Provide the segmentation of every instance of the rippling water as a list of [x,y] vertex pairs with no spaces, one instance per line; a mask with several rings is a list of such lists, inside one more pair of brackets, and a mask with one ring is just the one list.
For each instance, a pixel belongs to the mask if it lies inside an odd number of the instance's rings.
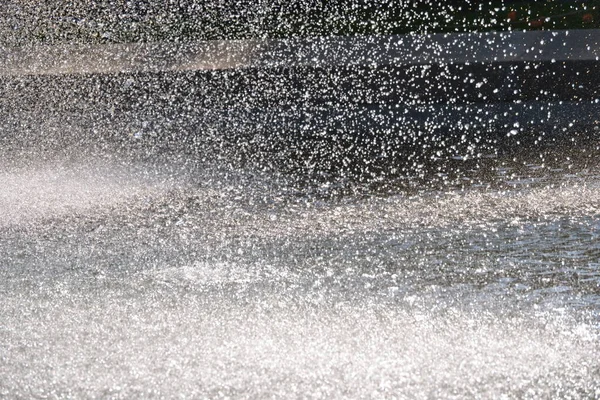
[[22,144],[4,147],[0,187],[0,395],[4,398],[142,397],[171,398],[179,397],[436,398],[494,397],[521,398],[600,398],[600,179],[593,164],[577,165],[575,158],[589,159],[585,149],[572,149],[553,165],[501,160],[485,174],[464,170],[464,185],[422,186],[422,178],[409,188],[389,184],[384,194],[372,187],[336,192],[334,185],[297,186],[274,173],[232,167],[177,152],[148,154],[147,149],[131,148],[90,150],[56,146],[34,149]]

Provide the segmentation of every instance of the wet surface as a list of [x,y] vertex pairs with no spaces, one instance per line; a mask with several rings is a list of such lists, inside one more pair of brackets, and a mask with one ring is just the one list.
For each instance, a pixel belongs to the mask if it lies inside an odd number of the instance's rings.
[[455,169],[459,184],[425,185],[430,175],[410,178],[412,185],[389,183],[383,191],[363,182],[303,184],[275,172],[241,167],[185,152],[124,144],[90,147],[85,139],[76,145],[54,146],[49,133],[45,146],[25,146],[5,140],[0,181],[0,395],[7,398],[130,397],[200,397],[419,398],[507,397],[511,398],[598,397],[600,393],[600,179],[589,155],[593,148],[571,148],[539,160],[538,154],[496,160],[487,170]]

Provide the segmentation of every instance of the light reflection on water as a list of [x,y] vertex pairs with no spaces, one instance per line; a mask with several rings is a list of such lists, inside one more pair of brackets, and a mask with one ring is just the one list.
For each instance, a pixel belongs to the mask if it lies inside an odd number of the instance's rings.
[[3,174],[1,203],[0,335],[3,345],[0,349],[0,395],[7,397],[201,397],[404,397],[566,397],[596,397],[600,395],[600,182],[593,169],[562,172],[530,184],[488,184],[457,189],[398,192],[393,195],[313,196],[249,171],[231,171],[171,156],[149,162],[108,156],[96,159],[77,156],[59,166],[49,160],[25,169],[9,162]]

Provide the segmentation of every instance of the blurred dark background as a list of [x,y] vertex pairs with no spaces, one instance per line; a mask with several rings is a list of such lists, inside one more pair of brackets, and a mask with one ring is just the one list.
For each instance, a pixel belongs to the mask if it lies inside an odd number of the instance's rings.
[[5,45],[20,45],[31,43],[75,42],[80,43],[170,41],[306,36],[419,33],[524,29],[558,29],[595,27],[599,18],[595,13],[600,0],[583,2],[575,0],[529,1],[496,0],[484,1],[385,0],[379,1],[320,1],[310,0],[298,1],[268,0],[200,1],[196,0],[160,1],[95,1],[73,0],[69,2],[53,0],[6,0],[0,6],[0,42]]

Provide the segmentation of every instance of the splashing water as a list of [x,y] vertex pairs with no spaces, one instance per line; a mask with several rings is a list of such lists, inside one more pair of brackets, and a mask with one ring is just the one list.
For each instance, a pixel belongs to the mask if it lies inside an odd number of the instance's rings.
[[[425,0],[400,7],[340,7],[300,5],[265,4],[245,13],[222,6],[192,4],[184,11],[154,6],[93,6],[85,12],[74,2],[68,16],[42,5],[9,1],[11,17],[0,21],[2,36],[0,69],[0,398],[45,398],[599,398],[600,392],[600,177],[598,169],[596,50],[587,45],[595,36],[596,6],[555,2],[548,5],[492,2],[484,6],[445,4],[435,13]],[[36,12],[53,17],[57,25],[31,23]],[[183,14],[208,16],[188,20]],[[278,9],[281,21],[270,19]]]
[[596,396],[599,388],[598,259],[600,253],[597,211],[600,200],[597,180],[506,190],[474,190],[324,201],[295,195],[290,198],[261,178],[228,175],[217,179],[219,172],[161,163],[97,165],[74,161],[52,172],[5,170],[2,189],[24,188],[30,195],[17,202],[18,192],[3,198],[4,219],[2,227],[2,377],[0,391],[4,397],[54,396],[59,397],[265,397],[433,397],[496,396],[505,392],[515,397]]

